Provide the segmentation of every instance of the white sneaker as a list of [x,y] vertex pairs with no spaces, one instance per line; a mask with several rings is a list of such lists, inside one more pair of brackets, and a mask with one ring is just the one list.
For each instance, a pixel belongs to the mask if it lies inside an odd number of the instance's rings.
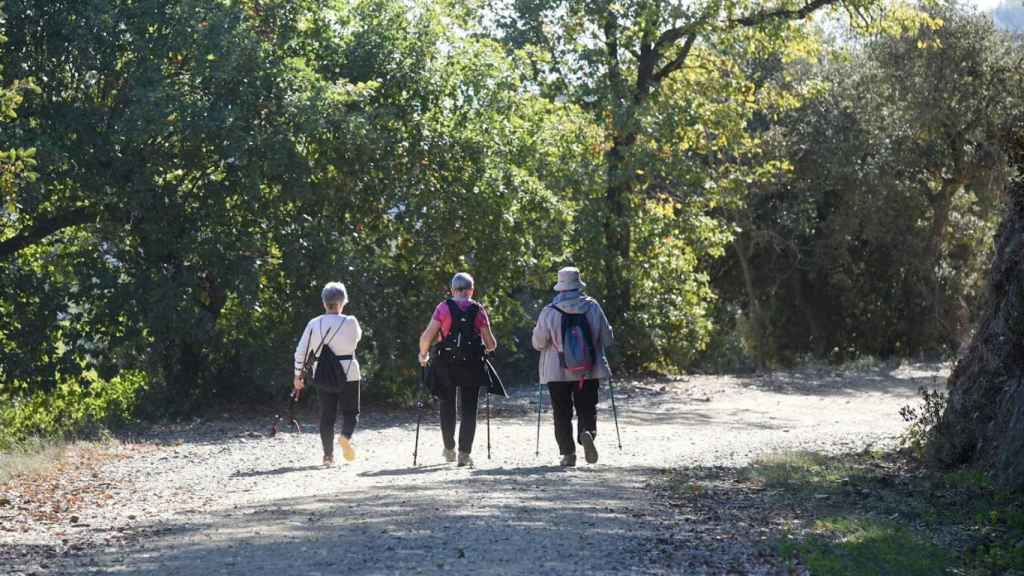
[[443,450],[443,456],[446,462],[452,463],[456,461],[456,453],[454,449],[447,449],[447,448]]
[[459,452],[457,466],[462,467],[473,467],[473,462],[469,453],[465,452]]

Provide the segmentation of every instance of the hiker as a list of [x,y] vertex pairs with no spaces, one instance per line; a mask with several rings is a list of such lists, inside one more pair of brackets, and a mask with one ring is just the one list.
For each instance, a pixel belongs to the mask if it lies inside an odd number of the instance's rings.
[[475,433],[478,401],[481,387],[485,392],[488,380],[485,370],[484,356],[498,347],[485,309],[472,299],[474,292],[474,279],[467,273],[460,272],[451,279],[451,297],[437,305],[431,319],[419,339],[419,361],[422,367],[432,363],[439,384],[437,388],[440,404],[441,431],[444,445],[443,456],[447,462],[456,461],[455,440],[456,393],[461,400],[461,424],[459,428],[457,465],[473,467],[471,452]]
[[596,300],[583,294],[586,284],[581,281],[579,269],[573,267],[565,267],[558,271],[558,281],[554,288],[558,293],[550,304],[542,309],[532,334],[532,346],[540,352],[539,367],[539,382],[547,385],[550,393],[556,441],[560,450],[562,466],[571,467],[576,465],[576,450],[571,427],[574,407],[578,422],[577,440],[584,448],[586,462],[597,463],[598,453],[594,442],[596,435],[596,410],[599,380],[612,377],[604,350],[613,342],[612,330],[601,307]]
[[360,325],[355,317],[342,314],[348,301],[347,290],[341,282],[330,282],[324,286],[321,295],[325,314],[316,317],[309,321],[295,350],[295,374],[293,384],[295,390],[300,391],[305,387],[303,369],[307,359],[313,356],[313,382],[309,383],[318,389],[320,404],[320,432],[323,449],[323,464],[328,467],[334,464],[333,450],[335,425],[339,404],[342,415],[341,434],[338,441],[345,461],[355,460],[355,451],[351,441],[358,419],[360,400],[360,366],[354,354],[362,333]]

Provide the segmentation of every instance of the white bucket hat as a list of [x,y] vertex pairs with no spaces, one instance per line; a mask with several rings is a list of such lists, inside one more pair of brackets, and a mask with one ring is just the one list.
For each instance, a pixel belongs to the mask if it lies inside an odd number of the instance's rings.
[[580,280],[580,271],[575,267],[564,267],[558,271],[558,283],[552,288],[556,291],[565,291],[585,288],[586,284]]

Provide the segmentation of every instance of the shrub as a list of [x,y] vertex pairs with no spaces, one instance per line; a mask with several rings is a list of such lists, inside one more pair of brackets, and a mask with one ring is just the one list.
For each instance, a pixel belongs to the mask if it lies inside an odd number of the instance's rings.
[[[39,391],[26,396],[9,393],[0,394],[0,449],[6,449],[30,437],[66,437],[92,432],[97,428],[115,426],[133,421],[140,398],[140,393],[147,388],[147,379],[144,373],[137,371],[124,371],[110,380],[103,380],[95,372],[89,371],[76,378],[67,378],[59,381],[56,387],[48,391]],[[7,389],[18,389],[16,385]]]
[[926,446],[933,433],[935,425],[940,421],[948,400],[945,393],[937,390],[932,391],[920,386],[919,392],[923,402],[917,406],[906,405],[900,409],[900,415],[909,426],[900,439],[901,447],[918,457],[922,457]]

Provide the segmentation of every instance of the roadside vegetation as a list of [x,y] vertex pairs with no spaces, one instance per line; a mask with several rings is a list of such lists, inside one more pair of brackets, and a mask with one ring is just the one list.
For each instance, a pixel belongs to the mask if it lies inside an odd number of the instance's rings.
[[998,490],[981,472],[937,472],[921,466],[917,460],[899,453],[867,451],[858,453],[826,455],[806,452],[787,452],[768,455],[744,468],[701,468],[667,472],[662,485],[678,505],[723,515],[722,522],[734,521],[739,530],[767,530],[765,542],[781,563],[796,572],[802,567],[823,576],[972,574],[1024,574],[1024,494]]

